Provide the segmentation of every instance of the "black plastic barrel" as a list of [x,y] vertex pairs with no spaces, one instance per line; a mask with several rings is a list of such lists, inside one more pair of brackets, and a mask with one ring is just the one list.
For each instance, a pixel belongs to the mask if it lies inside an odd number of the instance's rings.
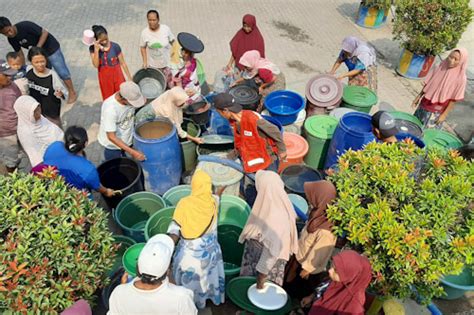
[[135,192],[144,191],[144,180],[141,166],[133,160],[128,158],[116,158],[104,162],[97,168],[98,170],[100,181],[103,186],[115,190],[120,190],[122,194],[117,194],[112,197],[104,197],[105,202],[110,210],[116,207],[119,202],[125,197]]

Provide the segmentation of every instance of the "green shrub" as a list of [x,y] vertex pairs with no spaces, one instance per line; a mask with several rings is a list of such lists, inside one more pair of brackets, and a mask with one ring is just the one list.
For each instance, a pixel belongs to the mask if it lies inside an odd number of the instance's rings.
[[92,302],[96,289],[106,283],[105,272],[113,265],[114,253],[113,239],[108,229],[107,214],[83,192],[67,186],[63,179],[49,169],[44,172],[42,178],[27,174],[19,173],[0,177],[0,215],[0,300],[4,303],[3,307],[17,314],[55,314],[72,305],[75,300],[82,298]]
[[392,3],[392,0],[362,0],[361,3],[363,5],[369,7],[375,7],[380,9],[389,10]]
[[398,0],[397,2],[393,33],[394,33],[394,39],[403,41],[403,47],[414,53],[421,55],[437,55],[447,50],[453,49],[456,45],[472,19],[473,11],[469,6],[469,0],[442,0],[438,1],[428,0]]
[[335,233],[339,235],[346,234],[350,246],[364,252],[371,262],[373,270],[372,290],[382,295],[403,298],[410,296],[413,288],[428,301],[434,296],[440,296],[442,291],[438,281],[441,276],[460,272],[465,263],[471,263],[474,245],[474,217],[472,211],[474,172],[473,164],[460,157],[456,151],[443,151],[435,148],[427,152],[416,147],[411,141],[392,144],[369,143],[365,149],[357,152],[349,151],[340,158],[338,164],[339,171],[330,175],[330,180],[334,182],[340,194],[335,204],[328,208],[328,218],[336,224]]

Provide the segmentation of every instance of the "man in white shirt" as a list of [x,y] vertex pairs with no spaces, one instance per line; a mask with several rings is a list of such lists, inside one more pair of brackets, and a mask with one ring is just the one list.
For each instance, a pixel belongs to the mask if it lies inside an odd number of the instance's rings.
[[174,249],[174,242],[167,234],[158,234],[149,239],[139,256],[138,261],[138,277],[131,282],[117,286],[112,293],[109,302],[110,309],[107,315],[132,314],[144,314],[167,315],[171,314],[182,315],[194,315],[198,313],[193,301],[193,292],[186,288],[169,283],[167,274]]
[[124,156],[126,152],[135,159],[141,161],[147,159],[143,153],[132,148],[135,108],[139,108],[145,104],[146,100],[141,93],[138,85],[130,81],[126,81],[120,85],[120,90],[116,93],[105,100],[102,105],[98,141],[104,148],[104,159],[107,160]]
[[166,25],[159,23],[159,13],[155,10],[150,10],[147,14],[148,27],[142,31],[140,39],[140,49],[143,61],[143,68],[149,68],[147,67],[158,68],[166,73],[170,63],[171,45],[175,39],[169,27]]

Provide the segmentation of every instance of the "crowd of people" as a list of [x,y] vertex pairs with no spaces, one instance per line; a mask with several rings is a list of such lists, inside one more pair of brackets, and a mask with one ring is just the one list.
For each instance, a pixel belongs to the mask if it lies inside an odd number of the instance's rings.
[[[308,220],[299,234],[296,227],[297,216],[277,170],[288,154],[279,128],[259,115],[264,106],[262,100],[256,111],[246,110],[228,93],[228,89],[243,83],[256,89],[263,99],[269,92],[286,88],[285,76],[278,66],[266,58],[264,37],[258,28],[255,16],[248,14],[243,17],[242,25],[230,42],[231,57],[227,65],[217,75],[215,85],[224,87],[214,98],[214,107],[220,115],[229,121],[234,134],[235,150],[227,157],[240,159],[245,173],[255,173],[255,183],[244,177],[241,193],[253,208],[239,239],[244,246],[241,269],[241,276],[256,276],[258,289],[263,289],[267,280],[282,286],[301,297],[301,306],[312,314],[364,314],[365,290],[371,281],[371,268],[367,258],[353,250],[343,250],[336,254],[337,238],[332,231],[332,224],[326,217],[326,208],[337,199],[338,192],[332,183],[325,180],[305,183],[304,189],[310,208]],[[33,172],[39,172],[45,167],[54,166],[70,185],[80,190],[97,191],[109,198],[117,192],[102,185],[95,165],[87,159],[85,149],[88,144],[87,131],[80,126],[70,126],[64,132],[61,117],[61,102],[75,103],[77,95],[59,43],[46,29],[30,21],[13,24],[5,17],[0,17],[0,33],[6,36],[13,49],[0,64],[0,159],[10,173],[19,166],[20,150],[25,150]],[[222,252],[217,239],[217,224],[221,190],[214,193],[210,176],[202,170],[195,170],[191,183],[191,195],[179,201],[167,233],[154,236],[149,240],[139,256],[137,277],[130,282],[124,276],[123,283],[114,290],[110,298],[110,314],[195,314],[206,306],[208,299],[216,306],[225,302],[225,279]],[[140,34],[140,49],[144,69],[157,69],[165,75],[167,90],[148,104],[138,85],[133,81],[120,45],[110,40],[107,30],[101,25],[92,25],[93,41],[89,48],[92,64],[98,71],[98,79],[102,100],[98,141],[103,148],[103,160],[127,156],[143,162],[147,157],[131,145],[135,124],[158,117],[167,117],[176,127],[178,136],[199,143],[203,140],[190,135],[181,128],[184,107],[202,100],[202,66],[195,55],[204,51],[204,44],[193,34],[179,33],[176,39],[169,26],[160,23],[159,11],[149,10],[146,15],[148,25]],[[413,103],[417,109],[415,113],[425,125],[443,122],[455,103],[463,99],[466,85],[467,50],[458,47],[428,75],[423,89]],[[349,70],[337,79],[347,78],[350,85],[364,86],[377,91],[376,54],[370,44],[350,35],[343,40],[338,58],[329,73],[334,75],[343,62]],[[391,115],[380,110],[372,116],[373,133],[380,142],[395,143],[398,130]],[[328,283],[325,290],[314,293],[315,283]]]

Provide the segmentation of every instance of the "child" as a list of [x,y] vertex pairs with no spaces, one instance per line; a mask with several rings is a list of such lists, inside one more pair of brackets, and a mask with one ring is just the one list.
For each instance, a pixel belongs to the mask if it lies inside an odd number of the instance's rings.
[[104,100],[113,95],[120,90],[120,84],[126,81],[125,80],[123,73],[124,71],[128,80],[132,80],[130,73],[120,46],[116,43],[109,40],[107,31],[102,25],[94,25],[92,28],[96,41],[89,48],[91,59],[93,64],[98,70],[99,83],[103,99]]
[[60,112],[61,104],[61,99],[67,99],[67,91],[59,77],[55,71],[47,68],[47,57],[41,48],[37,47],[33,47],[29,50],[28,59],[32,63],[32,68],[26,74],[30,95],[38,101],[41,105],[42,114],[49,120],[57,125],[61,128]]
[[11,52],[7,53],[6,58],[7,62],[11,68],[17,70],[17,74],[13,77],[14,82],[19,88],[23,96],[28,94],[28,87],[27,85],[28,81],[25,77],[26,75],[27,69],[26,65],[23,64],[22,59],[19,53],[20,52]]

